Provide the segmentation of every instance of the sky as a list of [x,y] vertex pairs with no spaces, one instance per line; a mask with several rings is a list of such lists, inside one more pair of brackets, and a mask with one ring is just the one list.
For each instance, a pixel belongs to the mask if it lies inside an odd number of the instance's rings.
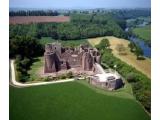
[[69,9],[79,9],[83,8],[87,9],[98,8],[150,8],[151,4],[151,0],[10,0],[10,8],[49,8]]

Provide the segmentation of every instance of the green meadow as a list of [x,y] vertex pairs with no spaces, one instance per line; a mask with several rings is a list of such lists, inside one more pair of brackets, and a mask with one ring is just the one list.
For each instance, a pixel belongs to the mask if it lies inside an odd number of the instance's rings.
[[151,25],[146,25],[148,26],[138,28],[134,28],[133,31],[133,33],[139,37],[140,38],[148,42],[150,42],[151,38]]
[[150,120],[150,116],[147,114],[139,103],[137,103],[132,94],[128,93],[128,96],[121,94],[125,91],[121,90],[114,92],[107,92],[102,90],[98,90],[84,82],[78,81],[76,82],[72,82],[56,84],[40,86],[24,88],[17,88],[10,86],[10,109],[9,107],[10,115],[10,120]]
[[78,40],[57,40],[53,39],[50,37],[41,37],[43,38],[39,39],[40,43],[44,45],[48,43],[59,42],[64,46],[67,47],[73,47],[81,45],[79,44],[84,44],[88,43],[88,41],[84,39]]

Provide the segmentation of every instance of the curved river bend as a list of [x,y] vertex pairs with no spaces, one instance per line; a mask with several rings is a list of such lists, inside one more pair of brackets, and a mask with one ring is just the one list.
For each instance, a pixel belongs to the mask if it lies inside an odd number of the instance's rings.
[[[145,57],[147,57],[151,58],[151,46],[150,48],[148,44],[144,42],[145,41],[134,36],[132,36],[128,38],[128,39],[138,45],[139,45],[139,46],[143,51]],[[129,29],[130,28],[126,28],[125,31],[127,32]]]

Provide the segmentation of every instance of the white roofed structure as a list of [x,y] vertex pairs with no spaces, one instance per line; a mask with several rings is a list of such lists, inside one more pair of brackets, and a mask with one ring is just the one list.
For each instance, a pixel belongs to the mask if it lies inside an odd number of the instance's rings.
[[95,76],[99,78],[99,82],[108,82],[110,80],[120,79],[120,76],[115,73],[105,73],[101,74],[96,74]]

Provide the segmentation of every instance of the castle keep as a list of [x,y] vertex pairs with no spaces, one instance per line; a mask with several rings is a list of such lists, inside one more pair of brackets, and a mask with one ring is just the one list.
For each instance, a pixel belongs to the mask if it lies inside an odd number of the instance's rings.
[[66,48],[62,47],[60,43],[54,43],[50,44],[46,44],[45,47],[44,60],[45,58],[44,73],[50,73],[57,72],[61,70],[66,70],[72,68],[80,67],[85,71],[92,71],[93,69],[94,63],[100,63],[100,59],[101,55],[100,54],[96,48],[92,48],[87,45],[80,45],[79,47],[75,48]]

